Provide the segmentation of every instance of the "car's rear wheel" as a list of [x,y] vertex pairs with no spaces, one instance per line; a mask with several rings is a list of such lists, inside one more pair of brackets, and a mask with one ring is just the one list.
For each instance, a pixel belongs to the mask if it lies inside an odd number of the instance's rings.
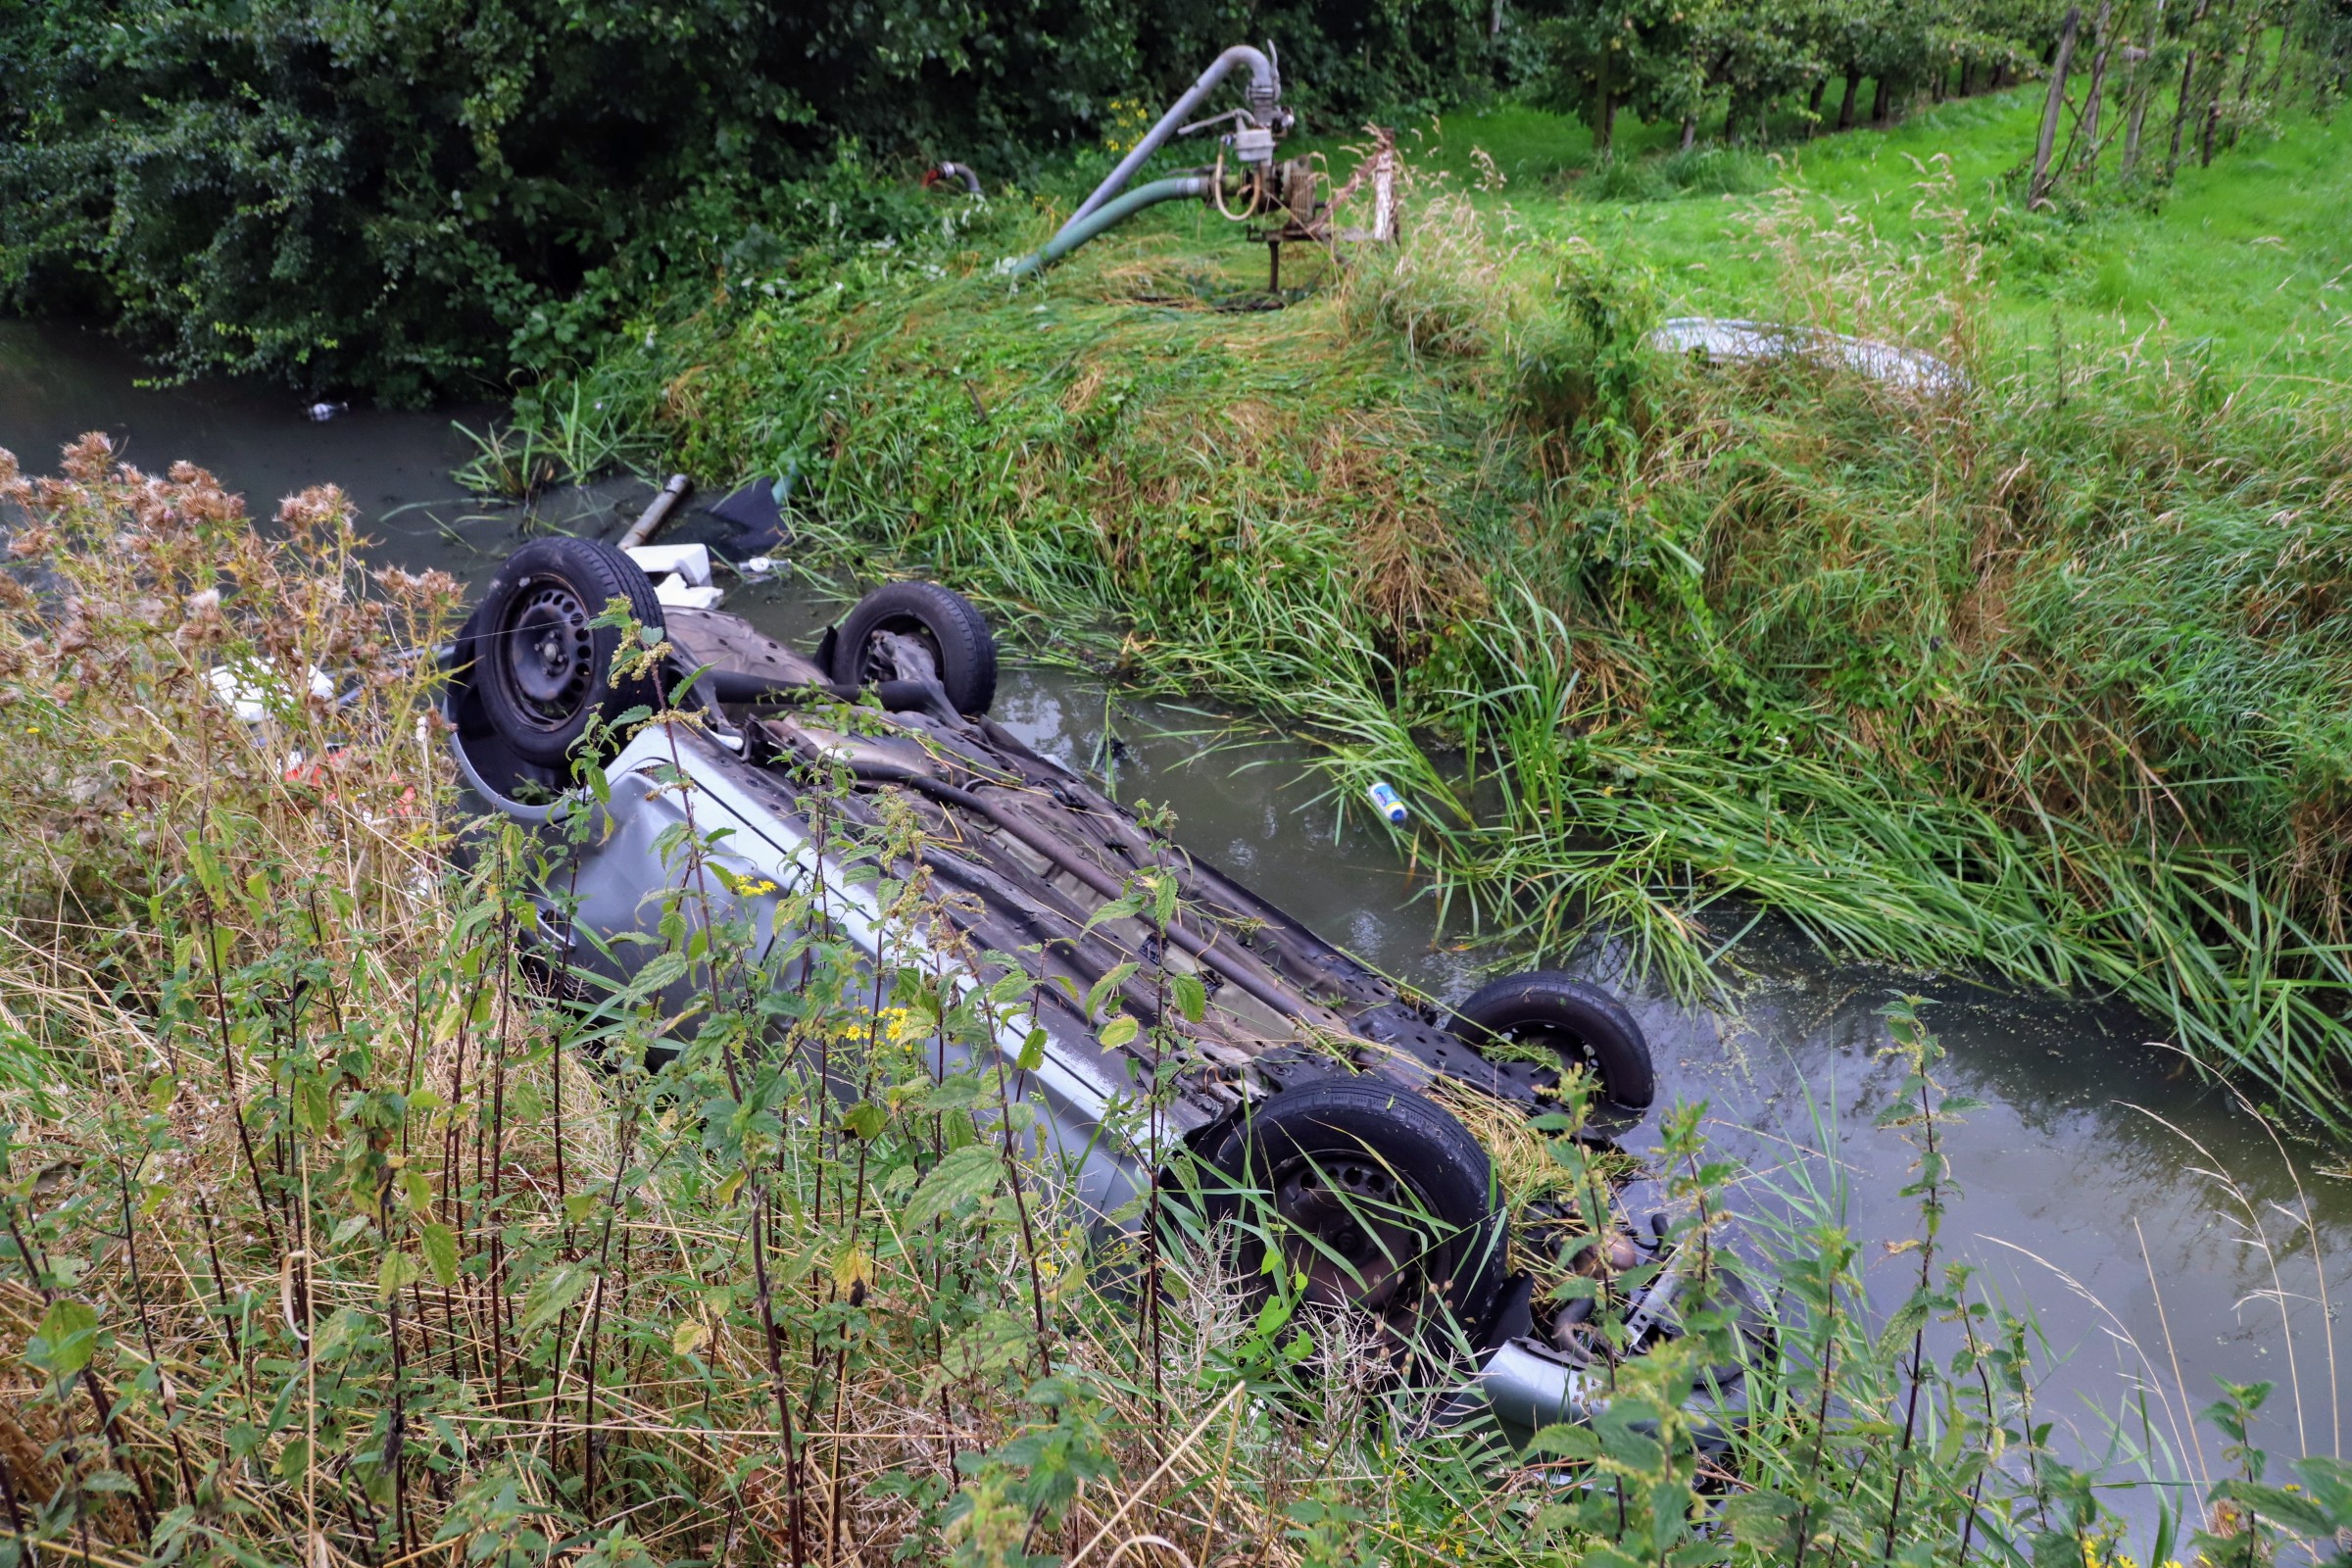
[[659,704],[659,680],[649,673],[612,681],[621,637],[619,628],[591,624],[615,598],[626,602],[635,620],[659,633],[665,627],[662,610],[646,574],[622,553],[597,541],[555,536],[531,541],[513,554],[490,581],[458,640],[458,659],[479,701],[481,714],[516,757],[534,764],[563,765],[598,715],[610,720],[634,707]]
[[909,637],[928,651],[950,704],[961,714],[983,715],[992,705],[999,674],[994,636],[980,612],[963,597],[934,583],[901,582],[880,587],[862,598],[837,629],[831,656],[832,678],[840,685],[865,687],[905,676],[884,639],[887,633]]
[[1580,1068],[1597,1088],[1596,1111],[1609,1121],[1638,1122],[1655,1100],[1656,1083],[1653,1059],[1641,1028],[1621,1003],[1602,990],[1556,971],[1535,971],[1491,982],[1454,1008],[1454,1033],[1466,1043],[1485,1052],[1504,1045],[1539,1054],[1547,1075]]
[[1397,1347],[1442,1353],[1454,1335],[1479,1344],[1508,1272],[1507,1223],[1496,1207],[1490,1158],[1465,1126],[1419,1094],[1369,1079],[1334,1078],[1296,1085],[1255,1103],[1204,1151],[1217,1190],[1206,1195],[1205,1218],[1232,1225],[1242,1278],[1263,1283],[1269,1256],[1279,1250],[1282,1271],[1305,1307],[1360,1312],[1378,1320]]

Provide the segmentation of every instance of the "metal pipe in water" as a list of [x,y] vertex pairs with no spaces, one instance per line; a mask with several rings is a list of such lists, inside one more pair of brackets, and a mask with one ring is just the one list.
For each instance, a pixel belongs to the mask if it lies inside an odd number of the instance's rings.
[[620,538],[616,548],[625,550],[647,543],[658,529],[662,526],[677,504],[693,488],[687,474],[672,474],[636,521]]

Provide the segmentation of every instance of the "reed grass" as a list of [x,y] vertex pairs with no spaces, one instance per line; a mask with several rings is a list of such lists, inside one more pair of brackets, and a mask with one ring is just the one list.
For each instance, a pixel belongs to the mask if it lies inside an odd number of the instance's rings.
[[[1421,180],[1401,246],[1355,255],[1286,311],[1230,312],[1242,263],[1198,224],[1166,220],[1093,246],[1040,288],[1006,290],[969,250],[696,301],[652,352],[620,343],[579,382],[705,472],[802,471],[804,554],[874,572],[919,570],[982,595],[1033,649],[1157,691],[1221,697],[1318,738],[1341,810],[1375,777],[1403,788],[1417,815],[1399,839],[1459,925],[1548,954],[1606,932],[1688,995],[1704,989],[1758,906],[1792,920],[1834,952],[2130,998],[2200,1062],[2340,1133],[2348,1048],[2342,690],[2352,666],[2340,613],[2352,467],[2346,381],[2281,379],[2157,330],[2052,345],[2015,329],[2015,216],[1933,160],[1916,167],[1898,222],[1876,222],[1882,171],[1862,203],[1792,184],[1723,204],[1726,244],[1771,290],[1745,311],[1941,353],[1967,384],[1930,397],[1812,362],[1706,368],[1647,349],[1668,286],[1639,262],[1610,255],[1597,210]],[[1029,220],[1007,211],[974,234],[1016,248]],[[2352,350],[2342,330],[2298,339],[2303,358]]]

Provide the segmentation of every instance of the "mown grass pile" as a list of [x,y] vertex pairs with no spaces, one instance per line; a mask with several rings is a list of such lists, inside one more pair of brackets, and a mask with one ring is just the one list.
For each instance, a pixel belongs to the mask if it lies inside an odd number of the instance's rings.
[[[457,866],[424,648],[449,624],[447,580],[360,572],[344,502],[330,490],[290,501],[266,539],[200,470],[140,475],[89,438],[58,480],[24,481],[0,453],[0,499],[14,510],[0,662],[14,743],[0,757],[0,817],[11,843],[0,927],[0,1563],[586,1564],[950,1561],[976,1565],[1511,1563],[2116,1562],[2116,1523],[2033,1403],[2033,1326],[1993,1308],[1937,1246],[1949,1186],[1933,1043],[1906,1012],[1892,1022],[1913,1068],[1892,1131],[1918,1146],[1916,1274],[1891,1315],[1872,1307],[1834,1198],[1835,1159],[1801,1162],[1775,1191],[1709,1158],[1694,1108],[1669,1114],[1650,1168],[1686,1278],[1683,1339],[1613,1368],[1605,1414],[1512,1454],[1477,1426],[1442,1428],[1352,1328],[1223,1276],[1220,1251],[1168,1245],[1155,1309],[1138,1296],[1135,1244],[1088,1250],[994,1064],[937,1075],[952,1046],[987,1045],[1021,986],[967,988],[906,819],[828,840],[842,881],[791,895],[772,950],[708,889],[724,852],[686,832],[639,982],[590,1004],[553,1002],[539,893],[562,847],[485,830]],[[2216,1484],[2208,1516],[2165,1508],[2156,1557],[2180,1535],[2217,1563],[2266,1561],[2286,1528],[2324,1533],[2352,1516],[2341,1469],[2312,1460],[2300,1494],[2263,1484],[2256,1454]],[[1506,1202],[1601,1178],[1571,1125],[1490,1131]],[[894,913],[884,954],[863,963],[827,912],[853,882]],[[1717,1451],[1685,1395],[1739,1373],[1749,1417]],[[1775,1351],[1736,1358],[1725,1282],[1743,1275],[1775,1326]],[[2191,1418],[2164,1393],[2171,1427],[2122,1432],[2159,1473]],[[253,727],[233,718],[211,673],[223,666],[267,710]],[[682,1012],[659,1008],[661,988],[691,973],[701,989]],[[1544,1276],[1552,1302],[1593,1288],[1556,1269]],[[1595,1334],[1623,1333],[1620,1298],[1603,1293]],[[2245,1389],[2216,1407],[2226,1426],[2264,1395]],[[303,696],[310,667],[332,673],[335,698]],[[1110,1136],[1148,1138],[1148,1105]]]
[[883,561],[984,594],[1038,646],[1144,684],[1245,702],[1324,739],[1343,802],[1375,776],[1395,780],[1417,811],[1403,838],[1464,923],[1552,953],[1599,932],[1691,989],[1761,904],[1844,953],[2128,995],[2206,1065],[2240,1069],[2340,1132],[2352,996],[2342,881],[2351,739],[2340,699],[2352,666],[2343,615],[2352,444],[2343,381],[2254,375],[2158,330],[2053,347],[2019,336],[1994,307],[2024,220],[1923,165],[1888,234],[1863,203],[1790,187],[1726,206],[1727,244],[1771,290],[1745,311],[1939,352],[1966,384],[1930,396],[1809,360],[1711,368],[1651,350],[1663,285],[1583,236],[1608,227],[1604,211],[1422,182],[1400,247],[1288,269],[1288,309],[1240,311],[1257,263],[1211,215],[1112,235],[1033,287],[1011,289],[988,269],[1040,226],[1009,204],[947,240],[856,265],[737,276],[632,324],[602,361],[523,411],[551,427],[558,400],[586,396],[703,474],[796,473],[807,558]]

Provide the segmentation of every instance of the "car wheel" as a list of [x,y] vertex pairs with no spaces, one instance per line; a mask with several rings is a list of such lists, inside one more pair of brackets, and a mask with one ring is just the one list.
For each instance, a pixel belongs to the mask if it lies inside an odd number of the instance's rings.
[[1433,1102],[1408,1090],[1367,1079],[1336,1078],[1296,1085],[1253,1104],[1204,1151],[1218,1189],[1206,1195],[1204,1219],[1231,1223],[1239,1245],[1236,1262],[1245,1280],[1260,1281],[1270,1250],[1279,1249],[1306,1306],[1366,1312],[1380,1321],[1397,1347],[1441,1353],[1450,1345],[1448,1322],[1473,1344],[1480,1344],[1508,1271],[1507,1222],[1496,1208],[1490,1158],[1466,1127]]
[[965,715],[983,715],[992,705],[997,685],[997,654],[994,636],[981,612],[962,596],[934,584],[905,581],[880,587],[862,598],[840,626],[832,647],[831,673],[838,685],[867,687],[902,674],[879,640],[885,632],[910,636],[928,649],[951,706]]
[[1559,1070],[1580,1067],[1596,1082],[1600,1112],[1609,1120],[1640,1121],[1656,1097],[1653,1059],[1641,1029],[1623,1004],[1604,991],[1555,971],[1536,971],[1490,982],[1454,1009],[1453,1032],[1473,1048],[1491,1051],[1497,1043],[1536,1050],[1558,1061]]
[[458,657],[478,698],[482,715],[518,758],[542,765],[563,764],[597,716],[614,717],[634,707],[659,705],[660,681],[649,673],[613,684],[610,678],[620,644],[620,630],[591,625],[612,599],[625,600],[635,620],[659,633],[664,629],[663,615],[648,577],[627,556],[598,541],[553,536],[529,542],[510,556],[489,584],[459,637]]

